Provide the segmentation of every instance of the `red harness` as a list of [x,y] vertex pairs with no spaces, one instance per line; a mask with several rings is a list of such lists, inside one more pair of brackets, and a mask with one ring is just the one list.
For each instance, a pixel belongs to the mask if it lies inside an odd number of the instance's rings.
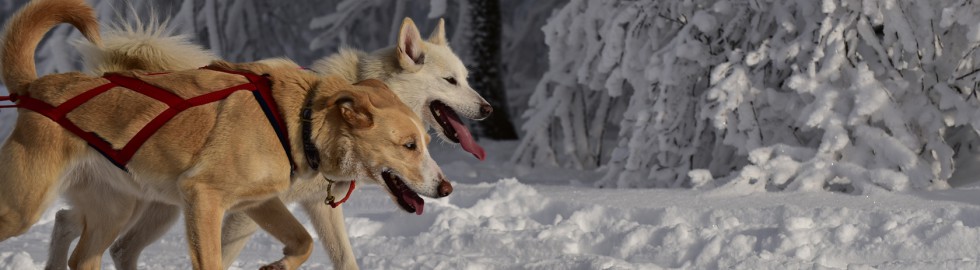
[[[10,108],[15,107],[27,109],[38,113],[54,121],[84,140],[116,166],[128,172],[126,166],[137,150],[160,128],[179,113],[190,108],[222,100],[241,89],[251,91],[264,112],[269,122],[274,129],[290,163],[291,174],[297,170],[292,154],[285,123],[276,108],[278,108],[272,94],[268,78],[251,73],[225,70],[209,66],[202,68],[216,71],[244,76],[249,82],[219,90],[187,99],[182,98],[171,92],[152,85],[138,79],[111,73],[102,76],[110,82],[89,90],[57,106],[53,106],[41,100],[26,96],[11,95],[6,97],[0,95],[0,101],[9,101],[18,103],[14,105],[0,105],[0,108]],[[128,141],[122,149],[114,149],[110,143],[104,140],[97,133],[84,131],[65,116],[89,100],[115,87],[121,87],[129,89],[169,105],[166,109],[149,122]],[[346,201],[355,187],[353,180],[346,195],[340,202],[328,202],[334,208]],[[155,73],[147,75],[162,74],[166,73]]]
[[[272,96],[269,82],[267,78],[255,74],[229,71],[208,67],[204,67],[212,70],[240,75],[245,77],[249,82],[187,99],[182,98],[171,92],[152,85],[135,78],[109,73],[103,76],[109,82],[82,93],[57,106],[53,106],[41,100],[26,96],[10,95],[9,100],[17,102],[15,106],[36,112],[54,121],[84,140],[118,167],[128,171],[125,167],[138,149],[157,131],[165,124],[179,113],[190,108],[222,100],[239,90],[248,90],[252,92],[275,130],[290,162],[291,169],[295,171],[295,164],[292,157],[284,122],[278,113],[275,101]],[[168,108],[162,112],[149,122],[121,149],[114,149],[111,144],[104,140],[96,133],[84,131],[69,119],[66,115],[89,100],[116,87],[123,87],[134,91],[167,104]]]

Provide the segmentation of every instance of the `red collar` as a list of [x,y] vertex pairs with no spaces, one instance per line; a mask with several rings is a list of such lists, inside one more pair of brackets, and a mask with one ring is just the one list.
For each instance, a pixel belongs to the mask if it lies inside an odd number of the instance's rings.
[[339,201],[335,201],[335,197],[332,194],[332,188],[336,181],[331,180],[324,178],[328,183],[328,187],[327,196],[324,202],[329,205],[333,208],[336,208],[348,200],[356,186],[356,181],[350,181],[349,189],[344,197]]

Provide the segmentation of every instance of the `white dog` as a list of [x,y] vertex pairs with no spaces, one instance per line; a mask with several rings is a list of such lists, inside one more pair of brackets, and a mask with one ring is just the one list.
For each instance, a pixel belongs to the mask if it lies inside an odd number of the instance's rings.
[[[397,42],[394,46],[370,53],[349,49],[344,49],[315,63],[312,70],[324,75],[341,75],[352,83],[365,79],[378,79],[386,84],[445,141],[460,144],[462,148],[482,160],[486,154],[459,119],[457,113],[471,119],[483,119],[491,113],[491,106],[468,85],[466,68],[448,46],[442,19],[427,40],[423,40],[413,21],[406,18],[401,25]],[[173,70],[196,68],[205,65],[217,57],[200,47],[189,42],[182,36],[171,36],[158,25],[145,28],[117,28],[106,32],[101,47],[86,42],[78,44],[87,67],[95,74],[128,69]],[[324,204],[328,186],[324,181],[297,181],[296,185],[280,197],[286,202],[299,202],[310,218],[336,269],[357,269],[355,258],[347,236],[341,207],[332,208]],[[127,232],[117,240],[110,250],[118,269],[136,269],[139,253],[168,229],[180,212],[175,206],[147,201],[138,208],[143,213],[128,226]],[[79,235],[81,214],[73,210],[65,210],[58,213],[51,243],[51,252],[47,265],[47,269],[65,269],[69,245]],[[258,226],[244,214],[231,214],[226,217],[222,231],[222,251],[223,263],[226,268],[233,262]],[[104,187],[81,187],[68,189],[68,196],[90,197],[95,196],[112,196]],[[338,182],[332,189],[343,191],[347,189],[348,182]],[[421,213],[422,206],[420,201],[416,212]]]

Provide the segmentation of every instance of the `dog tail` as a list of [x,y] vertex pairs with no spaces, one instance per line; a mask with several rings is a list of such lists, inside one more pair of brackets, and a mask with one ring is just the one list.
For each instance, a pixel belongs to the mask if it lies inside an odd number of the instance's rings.
[[129,21],[123,18],[122,14],[118,14],[116,21],[105,26],[102,33],[103,41],[102,45],[85,42],[78,42],[73,45],[81,53],[86,69],[90,72],[97,75],[107,72],[111,72],[136,69],[155,71],[196,69],[207,65],[213,61],[219,59],[215,54],[195,43],[190,35],[177,34],[175,29],[171,28],[168,20],[159,20],[154,10],[150,10],[150,17],[141,17],[137,11],[130,5]]
[[40,41],[48,31],[58,24],[63,23],[70,23],[81,32],[92,43],[101,44],[98,22],[93,9],[82,0],[36,0],[27,4],[8,21],[3,35],[2,48],[0,54],[0,66],[2,66],[2,78],[11,94],[24,95],[30,83],[38,78],[34,59],[35,51]]

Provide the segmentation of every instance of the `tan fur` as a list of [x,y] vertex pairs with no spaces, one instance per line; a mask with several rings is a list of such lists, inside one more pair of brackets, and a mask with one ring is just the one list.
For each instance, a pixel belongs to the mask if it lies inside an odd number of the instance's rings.
[[[395,59],[394,47],[369,54],[347,48],[317,63],[314,67],[320,74],[340,75],[349,83],[371,78],[381,80],[390,85],[401,100],[409,104],[415,114],[424,116],[427,124],[439,130],[439,136],[445,138],[428,109],[428,102],[439,100],[449,105],[466,117],[482,118],[477,109],[486,102],[465,84],[465,68],[449,48],[445,36],[444,23],[441,19],[425,43],[417,33],[411,37],[427,57],[426,68],[413,73],[406,73],[403,67],[389,64]],[[81,43],[87,64],[96,73],[146,67],[158,67],[163,70],[191,68],[203,65],[199,62],[202,57],[173,60],[177,55],[202,55],[213,56],[195,45],[186,42],[183,36],[161,37],[160,30],[127,28],[108,31],[104,47]],[[327,207],[322,203],[326,186],[324,181],[298,181],[289,191],[280,197],[286,202],[299,201],[310,217],[323,245],[336,269],[357,269],[353,253],[344,227],[342,209]],[[162,234],[173,220],[175,211],[165,204],[152,203],[135,223],[128,226],[127,233],[112,247],[112,254],[118,269],[136,269],[136,259],[142,249]],[[222,253],[225,267],[230,265],[257,227],[250,219],[239,213],[228,216],[222,231]],[[51,246],[59,246],[59,250],[67,250],[67,245],[76,237],[72,225],[65,225],[62,233],[54,233]],[[441,79],[448,76],[457,76],[462,83],[458,88],[449,85]],[[65,269],[58,266],[59,257],[50,255],[48,265],[51,269]],[[402,36],[416,27],[410,20],[406,20],[402,27]],[[347,183],[341,181],[335,190],[345,190]],[[96,196],[111,197],[104,189]],[[59,224],[71,223],[75,220],[64,218]],[[438,168],[430,159],[425,166]],[[127,57],[111,57],[107,55],[124,55]],[[426,135],[424,145],[430,141]]]
[[[253,219],[277,220],[275,228],[265,228],[287,244],[286,257],[282,262],[292,270],[309,255],[310,242],[303,229],[289,214],[276,196],[290,186],[288,164],[269,125],[254,125],[254,119],[263,119],[264,115],[249,93],[237,93],[222,101],[194,108],[179,114],[148,141],[128,165],[135,181],[145,192],[161,200],[184,207],[194,264],[196,269],[221,268],[220,264],[207,262],[206,258],[215,258],[221,248],[212,237],[219,234],[221,212],[242,209]],[[306,88],[316,92],[314,126],[318,134],[315,138],[327,163],[338,165],[322,167],[319,173],[338,179],[359,177],[378,179],[377,174],[384,168],[396,169],[405,180],[423,181],[421,151],[403,151],[400,146],[404,138],[418,139],[422,137],[420,122],[402,104],[384,101],[394,95],[384,88],[350,86],[340,79],[321,79],[297,70],[268,68],[258,64],[236,65],[218,62],[216,66],[269,74],[273,81],[274,94],[292,135],[293,156],[303,157],[298,134],[299,111]],[[10,141],[4,147],[1,157],[39,163],[47,163],[18,151],[18,147],[66,155],[47,158],[67,162],[99,162],[100,158],[81,141],[44,118],[18,122]],[[76,123],[84,129],[104,135],[111,143],[131,137],[139,123],[133,122],[122,127],[112,123],[128,121],[96,121],[120,115],[127,116],[132,108],[109,105],[131,103],[149,106],[159,102],[131,95],[126,89],[113,89],[101,95],[105,100],[92,100],[77,111]],[[32,96],[55,105],[94,84],[105,83],[104,79],[88,77],[78,72],[46,76],[31,84],[29,91]],[[236,76],[208,70],[189,70],[161,76],[132,75],[169,88],[181,89],[177,94],[186,98],[209,92],[215,89],[190,87],[234,81]],[[16,220],[21,224],[32,224],[42,208],[13,201],[0,206],[11,215],[4,215],[4,222],[11,216],[34,216],[33,220]],[[0,183],[14,185],[25,183],[55,183],[59,179],[35,179],[28,174],[5,174]],[[43,134],[53,132],[64,139],[35,141],[22,134]],[[37,167],[52,172],[70,172],[70,165]],[[372,125],[358,125],[351,117],[372,119]],[[346,155],[326,154],[353,152],[361,161],[346,159]],[[35,195],[25,201],[51,200]],[[37,113],[21,109],[20,114],[33,116]],[[49,186],[40,194],[50,194],[54,186]],[[63,145],[61,150],[50,149],[48,145]],[[9,223],[2,223],[4,229],[15,228]],[[316,173],[301,169],[299,175]],[[306,168],[301,158],[298,167]],[[5,239],[11,235],[0,235],[0,239]],[[19,172],[13,168],[4,172]],[[82,242],[87,242],[84,232]]]
[[11,94],[23,94],[28,84],[37,78],[33,54],[24,54],[19,50],[23,49],[34,52],[38,43],[47,31],[55,25],[63,22],[72,24],[82,32],[85,37],[96,44],[101,44],[101,38],[98,33],[98,22],[94,21],[93,10],[81,0],[57,1],[53,0],[31,1],[24,9],[16,14],[8,21],[4,35],[9,36],[17,36],[17,39],[7,39],[2,42],[2,57],[7,60],[2,67],[4,82]]
[[[225,212],[241,210],[286,245],[283,259],[273,264],[293,270],[310,256],[311,238],[284,206],[276,195],[290,187],[289,166],[273,131],[250,94],[239,92],[223,100],[186,110],[167,123],[143,145],[128,165],[131,177],[83,178],[94,182],[78,183],[110,186],[135,198],[149,198],[181,206],[184,212],[192,263],[195,269],[220,269],[220,218]],[[336,179],[371,179],[380,183],[380,170],[392,169],[422,195],[435,196],[443,179],[421,143],[418,151],[406,151],[401,144],[406,139],[422,140],[424,125],[402,104],[381,101],[392,97],[386,88],[351,85],[339,78],[320,78],[298,69],[275,67],[262,63],[236,64],[217,62],[215,66],[269,75],[279,110],[285,119],[300,179],[315,179],[315,173]],[[13,132],[0,151],[0,185],[10,188],[0,189],[0,241],[22,233],[35,222],[62,185],[78,173],[95,175],[112,170],[108,162],[75,136],[45,117],[25,109],[18,109],[20,116]],[[50,75],[34,81],[33,65],[23,68],[17,60],[32,55],[35,44],[18,44],[10,40],[29,40],[38,33],[11,30],[19,25],[16,20],[8,25],[2,62],[5,80],[24,86],[15,91],[56,105],[93,85],[104,83],[104,79],[73,73]],[[146,99],[121,89],[112,89],[67,116],[86,130],[98,133],[115,145],[131,137],[140,120],[123,124],[103,120],[110,116],[142,119],[146,116],[133,108],[116,104],[137,104],[151,111],[159,108],[158,101]],[[177,95],[194,96],[214,90],[213,86],[236,80],[227,75],[207,70],[177,71],[153,83],[178,87]],[[310,170],[304,162],[299,133],[299,110],[308,91],[316,97],[313,121],[314,137],[322,158],[328,161],[317,171]],[[103,250],[123,226],[116,226],[104,232],[85,226],[79,248],[70,260],[75,269],[99,268],[98,260],[77,255],[83,250]],[[136,207],[102,214],[126,220],[140,210]],[[369,119],[371,124],[366,126],[354,119]],[[35,11],[29,7],[18,16]],[[134,71],[133,76],[146,76]]]

